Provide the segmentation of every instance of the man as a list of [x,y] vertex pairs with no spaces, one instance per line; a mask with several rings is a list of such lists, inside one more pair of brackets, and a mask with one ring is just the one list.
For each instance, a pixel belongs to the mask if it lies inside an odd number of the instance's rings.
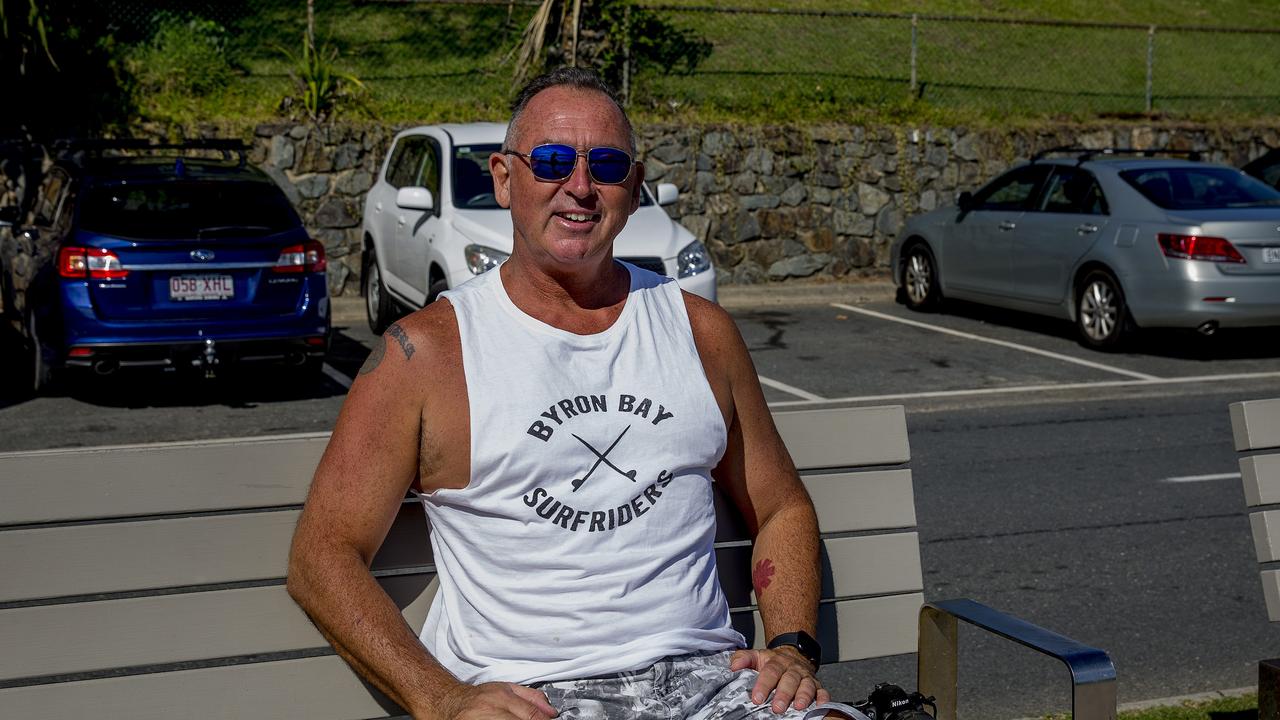
[[[689,716],[742,717],[803,716],[802,708],[829,698],[816,679],[813,658],[819,584],[816,514],[774,426],[743,341],[727,313],[659,276],[612,260],[612,243],[639,201],[645,168],[634,159],[632,126],[606,86],[591,72],[564,68],[532,81],[516,100],[504,148],[489,159],[497,201],[512,212],[515,245],[507,262],[387,329],[353,383],[299,521],[290,558],[288,589],[338,651],[359,672],[416,717],[504,718]],[[416,475],[430,524],[441,586],[421,635],[410,628],[367,570]],[[740,509],[755,537],[753,568],[759,608],[774,649],[748,651],[732,627],[715,572],[711,477]]]

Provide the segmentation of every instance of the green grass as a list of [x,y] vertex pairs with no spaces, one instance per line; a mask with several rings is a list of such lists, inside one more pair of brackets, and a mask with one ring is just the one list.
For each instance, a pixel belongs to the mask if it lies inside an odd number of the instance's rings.
[[[1243,696],[1223,698],[1200,702],[1186,702],[1179,705],[1154,708],[1145,710],[1120,712],[1117,716],[1118,720],[1258,720],[1256,693]],[[1045,716],[1044,720],[1069,720],[1070,714]]]
[[[1145,110],[1147,34],[1145,29],[1076,28],[921,20],[918,26],[917,85],[913,94],[910,81],[911,22],[905,19],[746,13],[732,14],[673,10],[660,13],[673,25],[694,31],[714,45],[711,55],[691,75],[640,71],[632,82],[633,110],[641,121],[807,122],[1032,123],[1048,118],[1082,120],[1100,116],[1140,116]],[[336,66],[362,79],[367,89],[341,115],[393,123],[502,118],[510,95],[511,63],[506,60],[532,10],[525,7],[436,5],[322,0],[317,5],[317,36],[341,50]],[[1153,96],[1156,114],[1192,120],[1266,116],[1280,105],[1280,36],[1164,30],[1155,34]],[[140,96],[139,103],[145,117],[183,122],[267,120],[279,116],[280,100],[293,91],[283,47],[297,51],[303,35],[302,3],[258,0],[248,15],[220,20],[229,30],[228,52],[240,76],[226,88],[195,97],[171,93]],[[1138,0],[1104,6],[1085,0],[940,0],[905,6],[890,0],[732,0],[738,7],[931,13],[1007,19],[1053,19],[1171,25],[1280,27],[1280,5],[1242,0]],[[668,0],[664,5],[707,6],[710,0]]]

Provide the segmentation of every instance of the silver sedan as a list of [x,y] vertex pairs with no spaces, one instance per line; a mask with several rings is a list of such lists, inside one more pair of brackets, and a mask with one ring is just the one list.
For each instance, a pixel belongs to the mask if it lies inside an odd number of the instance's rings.
[[1188,160],[1120,156],[1112,151],[1082,151],[1067,157],[1037,157],[1002,174],[976,192],[959,194],[957,204],[910,218],[891,249],[894,279],[907,306],[920,310],[934,309],[944,296],[1073,320],[1084,346],[1113,350],[1137,327],[1194,328],[1207,335],[1222,327],[1280,326],[1280,192],[1234,168]]

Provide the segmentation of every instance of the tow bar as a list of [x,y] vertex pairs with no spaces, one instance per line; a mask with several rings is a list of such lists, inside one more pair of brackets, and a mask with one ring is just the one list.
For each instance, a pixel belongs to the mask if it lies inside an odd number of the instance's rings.
[[192,360],[192,365],[197,368],[203,368],[205,379],[212,379],[216,377],[216,369],[220,362],[216,353],[215,340],[206,338],[204,342],[204,348],[201,354],[196,357]]

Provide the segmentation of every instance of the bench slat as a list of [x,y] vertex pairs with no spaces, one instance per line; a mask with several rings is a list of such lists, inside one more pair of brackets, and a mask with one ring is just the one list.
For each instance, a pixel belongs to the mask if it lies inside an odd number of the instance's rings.
[[1239,462],[1248,507],[1272,504],[1280,504],[1280,454],[1270,454],[1268,455],[1258,455],[1242,458]]
[[1250,514],[1250,521],[1258,562],[1262,563],[1280,561],[1280,509],[1262,512],[1255,512]]
[[[91,671],[105,668],[160,664],[324,647],[326,643],[280,585],[221,590],[0,610],[0,646],[8,650],[0,659],[0,680]],[[917,533],[824,539],[822,600],[919,592],[922,585]],[[412,628],[421,628],[435,588],[430,573],[381,578]],[[755,606],[750,588],[750,547],[728,547],[716,552],[722,581],[731,607]]]
[[1280,446],[1280,398],[1239,402],[1230,404],[1229,409],[1235,446],[1237,451],[1275,448]]
[[[918,612],[923,604],[923,594],[916,593],[903,595],[851,600],[820,605],[818,639],[823,648],[823,662],[842,662],[917,652]],[[753,612],[754,630],[747,640],[753,647],[762,648],[767,641],[760,615]]]
[[[7,649],[0,657],[0,680],[58,675],[107,669],[205,660],[255,654],[286,652],[327,647],[327,642],[288,595],[283,585],[0,610],[0,646]],[[401,610],[410,627],[421,628],[436,587],[433,574],[382,577],[379,581]]]
[[902,464],[910,460],[904,409],[901,405],[876,407],[825,409],[774,413],[774,421],[798,470]]
[[320,657],[199,669],[5,689],[0,690],[0,716],[31,720],[58,720],[89,715],[99,720],[168,720],[175,717],[197,717],[207,720],[238,720],[242,718],[307,718],[311,720],[347,720],[386,717],[399,712],[395,705],[362,681],[338,656]]
[[908,528],[916,525],[912,479],[910,470],[900,469],[803,476],[803,481],[814,503],[818,518],[820,533],[829,533]]
[[1280,622],[1280,570],[1265,570],[1260,573],[1264,592],[1264,596],[1269,619],[1273,622]]
[[302,504],[316,466],[327,442],[327,437],[249,440],[232,443],[176,445],[107,450],[82,450],[0,454],[0,477],[4,477],[6,501],[0,505],[0,525],[293,505]]
[[[336,655],[309,658],[0,689],[0,715],[27,720],[60,720],[83,715],[88,707],[99,720],[169,720],[179,708],[198,709],[200,718],[305,717],[311,720],[348,720],[386,716],[394,706],[364,684]],[[924,598],[919,593],[900,596],[850,600],[821,606],[819,640],[838,653],[839,661],[915,652],[916,616]],[[745,615],[749,639],[763,643],[758,613],[752,613],[751,620]],[[752,619],[757,630],[751,632]]]
[[[0,531],[0,567],[5,567],[6,581],[0,588],[0,601],[9,601],[223,583],[278,579],[284,578],[291,538],[300,510],[284,510],[268,512],[133,521]],[[372,566],[377,570],[419,567],[432,563],[425,522],[419,504],[401,505],[400,513]]]
[[[6,478],[6,502],[0,506],[0,525],[296,505],[303,502],[315,468],[328,441],[327,435],[301,437],[250,439],[224,443],[184,443],[103,450],[95,448],[0,454],[0,477]],[[904,463],[909,459],[906,437],[905,415],[901,406],[781,412],[774,417],[797,466],[800,470]]]

